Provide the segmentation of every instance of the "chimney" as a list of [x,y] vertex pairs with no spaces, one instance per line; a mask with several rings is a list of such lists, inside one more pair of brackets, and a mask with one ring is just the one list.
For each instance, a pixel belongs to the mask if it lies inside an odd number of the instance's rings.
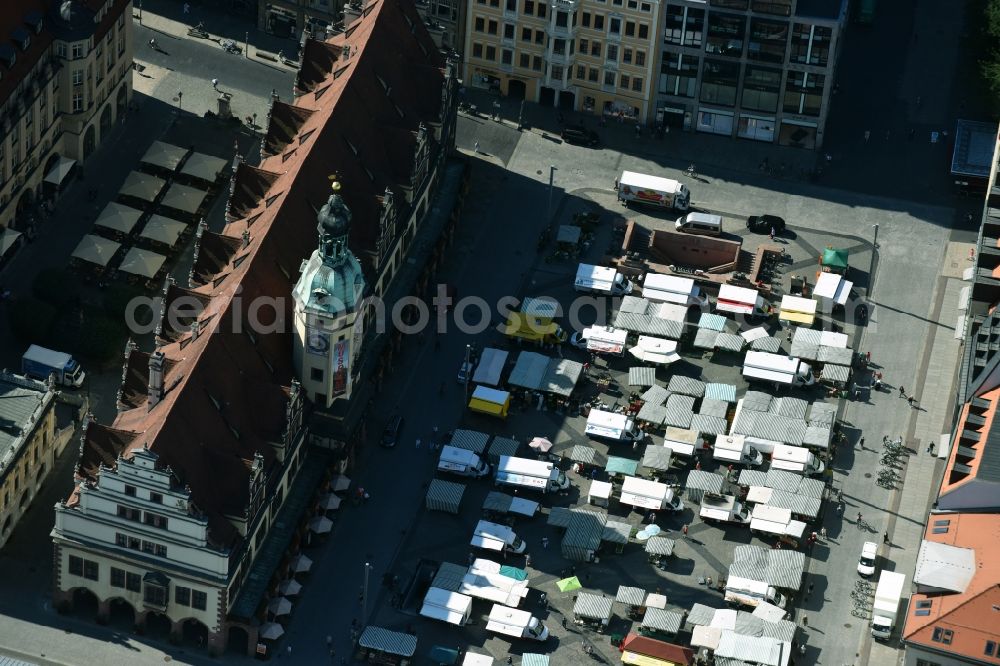
[[201,325],[200,321],[196,320],[192,322],[190,329],[191,333],[191,340],[192,342],[198,339],[200,332]]
[[249,247],[251,237],[249,231],[245,229],[241,234],[242,240],[242,247],[245,249]]
[[343,11],[343,21],[345,30],[349,29],[354,22],[360,19],[363,7],[363,2],[360,0],[351,0],[345,3]]
[[162,400],[164,392],[164,367],[165,355],[160,350],[152,353],[149,360],[149,365],[148,400],[150,409]]

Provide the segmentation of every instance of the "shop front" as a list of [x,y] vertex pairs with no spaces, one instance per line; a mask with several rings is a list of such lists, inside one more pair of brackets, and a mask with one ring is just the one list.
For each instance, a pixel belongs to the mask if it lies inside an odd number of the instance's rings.
[[773,142],[774,138],[776,122],[774,117],[766,117],[747,114],[741,114],[739,119],[738,130],[738,137],[743,138],[766,142]]
[[487,89],[493,93],[499,93],[501,89],[501,79],[499,74],[492,70],[485,70],[476,66],[469,81],[467,82],[470,86],[483,89]]
[[701,132],[709,133],[728,136],[732,136],[733,130],[734,114],[731,112],[708,109],[700,109],[698,113],[697,130]]
[[685,129],[689,128],[690,124],[691,115],[688,109],[682,106],[660,105],[656,113],[655,125],[659,127],[668,127],[676,129]]
[[635,103],[642,104],[641,102],[613,97],[600,98],[599,96],[597,101],[601,104],[602,111],[602,115],[607,118],[615,119],[621,122],[641,122],[642,116],[642,110],[640,106],[636,106]]
[[782,119],[778,136],[778,144],[785,146],[789,146],[808,149],[815,149],[817,146],[817,123],[813,122],[794,119]]

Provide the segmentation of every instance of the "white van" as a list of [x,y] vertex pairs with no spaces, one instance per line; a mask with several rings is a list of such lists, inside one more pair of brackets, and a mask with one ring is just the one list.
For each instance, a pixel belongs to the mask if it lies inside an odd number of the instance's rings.
[[675,230],[679,232],[702,235],[721,235],[722,231],[722,216],[715,214],[704,213],[698,212],[691,212],[678,218],[675,223]]
[[549,635],[549,631],[542,622],[528,611],[519,610],[498,604],[494,604],[489,615],[485,630],[515,638],[526,638],[538,641],[546,641]]
[[693,457],[698,452],[709,448],[702,437],[699,432],[672,426],[667,426],[664,438],[664,446],[670,449],[674,456],[689,458]]
[[621,503],[655,511],[666,510],[677,513],[684,510],[684,504],[672,489],[665,484],[629,476],[624,479],[619,499]]
[[594,438],[610,440],[616,442],[626,442],[641,441],[646,437],[638,428],[634,420],[626,415],[602,410],[592,409],[588,416],[584,434]]
[[523,553],[526,548],[526,544],[509,526],[501,525],[484,520],[480,520],[477,524],[470,542],[472,546],[498,552],[504,551],[517,554]]
[[471,613],[472,597],[460,594],[436,587],[431,587],[426,594],[420,611],[420,615],[459,626],[464,626],[469,620]]
[[811,386],[815,381],[811,367],[799,358],[765,352],[749,351],[745,357],[743,369],[744,377],[773,383],[791,386]]
[[574,282],[574,287],[577,291],[595,293],[605,295],[629,295],[633,289],[633,284],[614,268],[580,263]]
[[490,466],[481,459],[478,455],[471,451],[446,445],[442,449],[437,467],[438,471],[469,477],[480,478],[490,474]]
[[566,490],[570,487],[570,483],[565,474],[558,469],[552,462],[507,456],[502,456],[497,466],[495,480],[498,485],[506,485],[545,492]]
[[735,434],[731,435],[721,435],[717,437],[713,453],[713,458],[722,462],[743,465],[751,467],[759,466],[763,461],[763,457],[761,453],[748,443],[743,435]]
[[764,582],[731,576],[726,580],[725,601],[730,604],[754,607],[765,601],[784,610],[787,599],[773,587]]
[[777,444],[771,454],[771,468],[784,470],[806,475],[818,475],[823,474],[826,468],[824,463],[805,447],[797,446],[790,446],[783,444]]

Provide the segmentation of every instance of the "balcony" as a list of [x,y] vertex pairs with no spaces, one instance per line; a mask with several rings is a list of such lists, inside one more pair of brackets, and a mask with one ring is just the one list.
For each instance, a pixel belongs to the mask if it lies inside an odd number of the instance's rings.
[[550,37],[555,38],[574,39],[578,32],[578,28],[569,26],[557,26],[553,21],[549,21],[546,26],[546,32]]

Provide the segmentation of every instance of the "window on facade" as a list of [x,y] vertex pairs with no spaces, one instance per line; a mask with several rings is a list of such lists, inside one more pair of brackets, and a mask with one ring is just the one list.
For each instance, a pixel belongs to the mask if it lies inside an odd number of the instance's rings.
[[552,78],[561,81],[563,78],[563,67],[558,65],[552,65],[550,74]]
[[145,512],[143,522],[148,525],[162,529],[167,529],[168,521],[166,517],[149,512]]
[[163,558],[167,557],[167,550],[166,545],[156,544],[154,550],[154,555],[158,557],[163,557]]
[[532,32],[533,32],[531,28],[522,28],[521,40],[523,41],[530,42],[532,38]]
[[638,26],[638,37],[641,39],[648,39],[649,33],[649,25],[641,22]]
[[519,53],[519,66],[523,68],[530,68],[530,55],[526,53]]
[[503,35],[504,39],[514,40],[515,36],[515,25],[504,23]]
[[118,588],[124,588],[125,584],[125,571],[117,568],[112,567],[110,571],[110,586]]
[[638,92],[642,92],[643,88],[643,79],[640,77],[633,77],[632,82],[632,90]]
[[947,645],[952,643],[953,634],[952,630],[935,627],[932,634],[932,640]]
[[748,59],[772,63],[783,63],[788,34],[788,24],[784,22],[753,18],[750,23],[750,37],[748,41]]
[[516,13],[517,9],[517,0],[507,0],[505,5],[506,11]]
[[493,46],[487,45],[485,52],[485,60],[496,61],[496,48]]
[[581,65],[578,65],[576,71],[576,80],[585,80],[587,73],[587,68]]
[[984,655],[992,657],[997,653],[997,645],[996,641],[989,640],[985,642]]
[[591,14],[588,12],[582,12],[581,17],[581,23],[582,27],[589,28],[591,23]]
[[609,20],[609,33],[613,35],[620,35],[621,31],[621,19],[612,16]]
[[502,49],[501,54],[501,64],[506,65],[513,65],[513,51],[506,49]]
[[599,79],[599,70],[595,68],[589,68],[587,78],[588,81],[597,83]]
[[783,99],[783,111],[788,113],[811,116],[818,116],[821,109],[825,83],[825,77],[821,75],[790,71],[787,77],[785,91]]
[[614,87],[615,83],[616,75],[615,77],[615,72],[611,71],[604,71],[604,86]]
[[701,47],[704,28],[704,10],[677,5],[668,5],[665,16],[664,41],[668,44]]
[[579,52],[582,54],[587,54],[589,51],[589,41],[586,39],[580,39],[579,44]]
[[117,515],[128,520],[139,522],[141,518],[141,512],[137,509],[131,507],[127,507],[122,505],[118,505],[117,510]]
[[84,47],[82,43],[74,43],[71,47],[71,57],[74,59],[78,59],[83,57],[84,53]]
[[174,587],[175,593],[174,603],[178,605],[187,606],[191,606],[191,589],[187,587],[179,586]]
[[746,10],[748,6],[748,0],[710,0],[710,5],[717,7],[721,7],[740,10]]
[[916,666],[942,666],[942,664],[938,662],[934,662],[927,660],[918,658],[916,661]]
[[597,41],[591,42],[591,48],[590,55],[594,57],[601,57],[601,43]]
[[635,66],[645,67],[645,52],[638,49],[635,53]]
[[116,533],[115,541],[117,546],[122,547],[128,547],[128,539],[127,535],[120,533]]
[[752,0],[752,12],[777,15],[786,16],[791,16],[791,0]]
[[207,593],[197,590],[192,590],[192,607],[199,610],[206,610],[207,606]]
[[141,540],[138,538],[129,536],[127,542],[128,548],[135,550],[141,550]]
[[141,591],[141,578],[140,574],[127,572],[126,575],[126,589],[130,591],[137,592]]
[[596,14],[594,16],[594,29],[598,31],[604,31],[604,16]]
[[643,2],[641,3],[640,4],[640,11],[641,11],[645,13],[650,13],[651,11],[651,4],[649,3]]
[[155,544],[152,542],[146,540],[142,540],[142,546],[141,548],[143,553],[153,554]]
[[124,488],[125,495],[133,497],[137,496],[136,495],[136,487],[131,485],[125,485]]
[[82,69],[77,69],[72,71],[72,82],[74,86],[78,86],[83,84],[84,73]]
[[631,37],[635,35],[636,26],[635,22],[627,21],[625,24],[625,35]]
[[478,43],[473,43],[472,55],[476,58],[482,58],[483,53],[483,49],[482,44]]
[[78,576],[83,576],[83,560],[81,557],[70,555],[68,561],[68,570],[70,574]]
[[539,56],[533,56],[532,61],[532,69],[535,71],[543,71],[543,59]]
[[742,54],[744,40],[746,29],[746,19],[742,16],[718,13],[711,13],[708,19],[706,46],[706,53],[738,57]]
[[525,0],[523,7],[524,7],[524,13],[528,15],[534,15],[535,11],[535,5],[534,0]]
[[118,55],[123,55],[125,51],[125,40],[124,36],[121,36],[118,41]]
[[555,23],[557,27],[566,28],[569,24],[569,16],[568,12],[562,11],[557,11],[555,18]]
[[553,53],[556,55],[566,55],[566,40],[556,38],[558,39],[553,40]]
[[794,23],[792,30],[790,54],[789,58],[790,62],[801,64],[808,64],[825,67],[828,63],[830,44],[832,37],[832,28],[819,26],[801,23]]
[[66,56],[66,47],[65,43],[60,42],[56,44],[56,54],[58,57],[65,58]]
[[96,561],[84,560],[83,565],[83,577],[93,581],[98,581],[99,577],[99,566]]
[[83,111],[83,97],[82,93],[74,93],[72,96],[72,110],[74,113]]
[[491,20],[488,23],[487,30],[488,34],[493,35],[497,35],[498,33],[499,25],[497,21]]
[[484,32],[485,28],[485,17],[475,17],[474,22],[474,32]]
[[161,606],[165,606],[167,602],[167,592],[164,587],[156,584],[146,584],[143,589],[143,597],[145,602],[152,605]]
[[[315,382],[322,382],[324,377],[324,370],[321,368],[317,368],[313,367],[315,368],[310,368],[310,379]],[[474,56],[475,54],[475,50],[474,48]]]
[[540,30],[536,30],[535,33],[535,40],[534,38],[535,43],[540,45],[545,43],[545,35],[544,31]]
[[664,94],[685,97],[694,97],[698,74],[698,57],[671,53],[664,54],[659,81],[659,93]]
[[607,47],[606,56],[606,60],[612,62],[617,62],[618,58],[618,46],[614,44],[609,44]]
[[150,501],[154,503],[163,504],[163,498],[162,494],[154,492],[150,492]]
[[781,71],[748,65],[744,79],[741,107],[746,109],[776,113],[779,98],[781,79]]
[[537,16],[540,18],[545,18],[547,14],[547,5],[543,3],[539,3],[537,7]]
[[738,63],[706,59],[704,64],[700,98],[702,102],[726,106],[735,106],[740,68]]

